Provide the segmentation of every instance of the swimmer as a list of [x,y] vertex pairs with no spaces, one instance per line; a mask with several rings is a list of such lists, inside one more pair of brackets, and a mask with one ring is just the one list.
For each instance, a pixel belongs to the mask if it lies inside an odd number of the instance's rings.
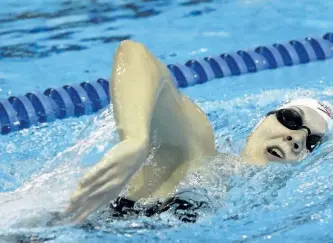
[[[110,87],[110,93],[120,141],[94,166],[81,179],[66,211],[70,215],[73,223],[80,223],[91,213],[112,201],[130,204],[146,198],[162,199],[169,198],[169,202],[174,202],[177,198],[172,196],[176,188],[187,174],[198,169],[201,165],[200,161],[218,156],[225,159],[230,155],[222,154],[217,151],[215,144],[213,131],[209,121],[203,111],[188,98],[180,93],[177,89],[167,68],[156,58],[142,44],[127,40],[121,43],[115,54]],[[243,151],[238,159],[251,164],[262,166],[272,161],[284,163],[299,161],[313,151],[332,127],[332,111],[328,105],[312,99],[305,98],[289,102],[270,112],[262,119],[248,137]],[[125,198],[119,198],[120,194],[125,188],[129,188]],[[162,171],[157,175],[153,172],[159,167]],[[150,156],[150,163],[145,163]]]

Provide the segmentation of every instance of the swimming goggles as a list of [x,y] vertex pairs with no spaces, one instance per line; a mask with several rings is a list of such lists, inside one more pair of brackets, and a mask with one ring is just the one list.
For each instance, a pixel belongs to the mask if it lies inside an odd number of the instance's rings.
[[[272,114],[275,114],[278,121],[285,127],[291,130],[296,130],[305,129],[308,131],[308,135],[306,141],[306,147],[309,152],[312,152],[315,148],[321,141],[321,136],[313,134],[311,134],[311,130],[306,126],[303,125],[303,121],[301,115],[296,111],[292,109],[281,109],[279,110],[272,111],[267,114],[267,116],[268,116]],[[287,139],[290,140],[292,139]]]

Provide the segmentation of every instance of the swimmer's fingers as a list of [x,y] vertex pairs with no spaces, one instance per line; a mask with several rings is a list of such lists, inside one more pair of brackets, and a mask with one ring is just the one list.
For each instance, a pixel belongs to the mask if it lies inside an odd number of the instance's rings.
[[[106,175],[101,174],[101,176],[96,178],[93,177],[94,181],[90,184],[84,183],[86,184],[80,183],[79,183],[78,187],[72,195],[70,200],[70,204],[68,208],[65,210],[68,215],[78,209],[77,208],[81,206],[81,200],[83,200],[91,193],[98,188],[104,184],[105,184],[108,179]],[[91,176],[91,172],[90,172],[88,176]]]
[[96,210],[108,202],[107,197],[102,198],[104,199],[94,198],[90,199],[92,200],[87,200],[84,206],[77,210],[74,216],[72,217],[71,222],[77,224],[77,223],[81,223],[87,218],[89,214]]
[[[117,173],[113,172],[115,171],[109,171],[111,172],[107,173],[96,181],[91,185],[90,186],[82,187],[77,190],[76,190],[71,199],[70,204],[70,205],[66,211],[69,213],[73,212],[76,208],[81,207],[81,206],[87,198],[89,198],[91,194],[92,194],[100,188],[107,184],[111,185],[115,188],[119,188],[119,192],[127,181],[123,176],[123,174]],[[110,200],[116,199],[115,198],[119,195],[116,195],[113,199],[110,194]]]
[[108,171],[114,169],[114,167],[117,165],[114,163],[110,163],[108,159],[105,157],[104,159],[94,166],[86,173],[84,175],[80,181],[79,182],[79,187],[84,187],[88,186],[99,179],[101,177]]
[[[104,181],[100,181],[100,180],[96,182],[91,186],[89,187],[85,187],[77,189],[73,194],[71,198],[71,205],[74,205],[81,204],[81,200],[82,202],[85,198],[85,197],[89,196],[89,194],[96,190],[100,187],[106,182]],[[69,207],[67,211],[71,212],[71,207]]]
[[90,185],[108,171],[112,170],[116,170],[121,174],[133,174],[141,165],[145,160],[146,155],[148,152],[147,147],[142,143],[135,140],[124,140],[112,148],[110,152],[96,165],[87,172],[83,177],[79,184],[82,187]]
[[87,207],[88,202],[92,201],[90,200],[104,201],[103,198],[107,197],[108,201],[108,202],[113,200],[118,197],[118,196],[122,189],[125,183],[118,183],[114,181],[109,181],[111,182],[106,183],[96,191],[87,191],[83,194],[80,194],[76,199],[71,201],[69,206],[66,211],[67,214],[72,214],[79,211],[81,207]]
[[[109,201],[113,200],[118,197],[121,191],[132,176],[140,167],[144,162],[149,149],[146,143],[135,140],[125,140],[118,144],[95,166],[85,175],[80,183],[78,188],[74,195],[66,212],[70,214],[77,212],[82,207],[87,207],[88,201],[95,197],[98,202],[98,205],[105,203],[102,199],[106,196]],[[84,211],[87,212],[96,210],[99,206]]]
[[110,181],[101,187],[97,190],[90,194],[87,198],[87,200],[90,200],[94,198],[100,198],[104,196],[104,195],[108,195],[108,197],[110,201],[116,199],[114,198],[118,197],[125,183],[116,183],[112,181]]
[[74,214],[71,221],[74,223],[81,223],[88,215],[94,211],[98,210],[100,207],[108,203],[119,195],[120,192],[124,185],[118,184],[114,187],[114,183],[110,182],[103,186],[98,190],[97,191],[90,194],[84,199],[86,200],[82,200],[79,202],[75,203],[71,203],[70,208],[72,209],[71,210],[70,214]]

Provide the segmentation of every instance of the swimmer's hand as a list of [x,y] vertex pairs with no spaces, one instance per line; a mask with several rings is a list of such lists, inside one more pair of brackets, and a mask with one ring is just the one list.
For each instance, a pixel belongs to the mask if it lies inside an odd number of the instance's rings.
[[81,223],[88,215],[102,206],[117,198],[122,190],[127,184],[133,175],[141,166],[144,162],[148,153],[148,148],[147,143],[135,141],[128,139],[121,142],[114,147],[106,154],[104,158],[86,173],[79,183],[77,190],[73,194],[69,206],[66,211],[66,214],[71,215],[71,222],[76,223]]

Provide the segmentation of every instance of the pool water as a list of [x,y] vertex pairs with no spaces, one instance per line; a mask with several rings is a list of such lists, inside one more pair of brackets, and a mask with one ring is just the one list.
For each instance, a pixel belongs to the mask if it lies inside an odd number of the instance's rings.
[[[111,106],[93,115],[56,121],[0,137],[0,242],[109,242],[114,240],[124,242],[332,242],[333,189],[332,142],[327,141],[302,163],[293,166],[273,164],[261,169],[241,166],[230,168],[228,162],[218,161],[219,168],[213,168],[222,173],[233,172],[227,183],[227,191],[217,211],[203,215],[196,224],[183,224],[167,213],[153,218],[140,217],[135,219],[110,221],[92,214],[93,227],[47,226],[52,213],[64,208],[80,175],[118,141]],[[120,40],[129,39],[142,42],[166,64],[181,63],[191,59],[302,38],[309,36],[318,37],[333,29],[332,3],[324,0],[289,1],[239,0],[122,1],[80,0],[67,1],[44,0],[18,1],[2,0],[0,6],[0,98],[24,94],[29,91],[45,89],[110,76],[113,56]],[[207,113],[215,132],[215,138],[219,151],[238,154],[244,145],[246,137],[259,119],[267,112],[288,99],[303,96],[318,98],[330,102],[333,97],[332,59],[303,65],[215,80],[181,90],[199,105]]]

